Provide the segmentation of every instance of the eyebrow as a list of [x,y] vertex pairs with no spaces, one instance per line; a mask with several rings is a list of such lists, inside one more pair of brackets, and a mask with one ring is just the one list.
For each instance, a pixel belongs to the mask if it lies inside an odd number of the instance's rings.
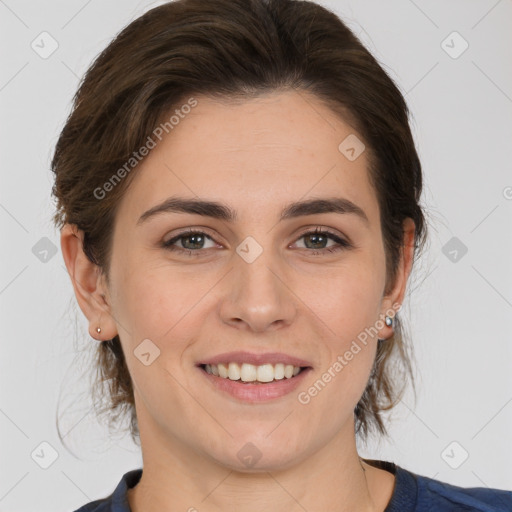
[[[136,225],[141,225],[149,219],[155,216],[165,213],[179,213],[194,214],[213,218],[232,223],[238,219],[236,211],[222,203],[194,198],[170,197],[163,202],[151,208],[142,214],[138,220]],[[339,197],[332,197],[328,198],[320,198],[312,199],[290,203],[282,209],[279,221],[310,215],[326,213],[353,214],[360,218],[367,224],[369,224],[369,220],[363,209],[348,199]]]

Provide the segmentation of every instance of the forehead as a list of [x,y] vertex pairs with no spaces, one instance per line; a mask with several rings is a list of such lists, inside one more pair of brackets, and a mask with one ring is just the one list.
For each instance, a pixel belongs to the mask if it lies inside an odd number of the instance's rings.
[[[225,202],[238,212],[242,220],[244,215],[281,212],[282,204],[310,197],[341,196],[363,206],[369,217],[378,215],[376,198],[368,178],[368,149],[357,156],[364,146],[360,135],[345,121],[310,93],[293,91],[274,93],[243,101],[216,100],[202,96],[195,96],[198,105],[173,119],[172,129],[168,124],[161,141],[154,137],[156,145],[137,167],[134,178],[120,204],[119,216],[128,215],[131,223],[136,223],[141,213],[172,195],[195,197]],[[355,159],[346,157],[346,140],[357,151]],[[162,119],[168,120],[174,112],[170,113]]]

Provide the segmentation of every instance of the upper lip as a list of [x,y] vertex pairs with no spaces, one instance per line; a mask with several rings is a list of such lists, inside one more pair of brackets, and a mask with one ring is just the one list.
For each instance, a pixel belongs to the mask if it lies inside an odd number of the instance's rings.
[[198,366],[208,364],[213,365],[224,364],[232,362],[240,364],[246,363],[258,366],[265,364],[274,364],[282,363],[286,365],[291,365],[301,367],[312,367],[311,363],[305,360],[279,352],[263,353],[260,354],[243,351],[236,351],[219,354],[203,360],[197,363]]

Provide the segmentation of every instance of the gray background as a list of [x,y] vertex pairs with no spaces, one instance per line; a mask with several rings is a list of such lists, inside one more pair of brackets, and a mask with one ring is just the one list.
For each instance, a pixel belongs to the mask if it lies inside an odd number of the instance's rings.
[[[413,128],[425,174],[424,204],[428,212],[431,235],[429,248],[415,270],[402,316],[408,324],[415,348],[418,402],[408,393],[391,416],[391,439],[360,448],[362,456],[392,461],[420,474],[464,486],[512,488],[512,374],[511,370],[512,258],[512,70],[512,0],[350,1],[323,1],[344,18],[398,83],[413,113]],[[59,235],[52,225],[50,157],[80,78],[91,62],[123,26],[159,2],[77,0],[36,2],[0,0],[1,67],[0,71],[1,143],[0,223],[2,235],[0,278],[1,336],[2,344],[0,402],[1,456],[0,511],[69,511],[111,492],[126,471],[141,466],[140,450],[127,437],[113,436],[88,413],[88,348],[94,341],[88,337],[86,321],[77,305],[60,251]],[[58,404],[62,432],[71,454],[58,439],[55,423]],[[52,39],[39,35],[46,30],[59,46],[50,56],[39,54],[51,49]],[[39,45],[38,54],[30,45]]]

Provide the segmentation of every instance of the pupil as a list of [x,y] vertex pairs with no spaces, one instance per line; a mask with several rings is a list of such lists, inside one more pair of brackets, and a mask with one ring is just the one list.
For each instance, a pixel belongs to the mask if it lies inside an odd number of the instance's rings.
[[[313,240],[313,244],[322,243],[317,241],[319,239],[323,240],[325,243],[325,236],[320,234],[315,234],[313,235],[308,235],[306,238],[310,240]],[[313,248],[317,248],[319,247],[315,247]]]
[[[203,238],[203,236],[199,234],[194,234],[196,235],[188,235],[188,236],[184,238],[184,240],[194,240]],[[201,248],[201,243],[196,241],[196,242],[193,241],[192,243],[192,247],[186,247],[189,248]],[[186,244],[189,245],[191,244]]]

